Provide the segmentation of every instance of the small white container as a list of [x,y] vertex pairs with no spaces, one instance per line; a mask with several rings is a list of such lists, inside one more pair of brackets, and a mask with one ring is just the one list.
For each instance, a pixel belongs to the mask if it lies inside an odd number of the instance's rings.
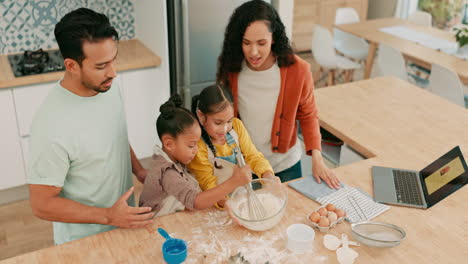
[[312,250],[313,241],[315,237],[315,233],[313,229],[307,225],[301,224],[293,224],[288,227],[286,232],[287,234],[287,248],[292,251],[297,252],[303,252],[307,251]]
[[[312,222],[309,218],[309,217],[312,213],[306,216],[307,221],[311,226],[316,228],[321,232],[328,232],[330,228],[332,228],[336,225],[342,222],[343,222],[346,217],[346,215],[337,219],[336,221],[329,223],[331,224],[327,227],[323,227],[318,225],[318,223]],[[313,212],[318,212],[319,210],[319,209],[327,207],[325,206],[327,205],[322,205],[314,210]],[[341,208],[336,208],[339,209]]]

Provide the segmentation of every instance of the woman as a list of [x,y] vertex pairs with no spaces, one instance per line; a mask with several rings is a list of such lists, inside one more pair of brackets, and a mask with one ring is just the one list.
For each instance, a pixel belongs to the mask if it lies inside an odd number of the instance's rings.
[[283,182],[301,177],[301,146],[297,139],[297,119],[300,123],[304,140],[306,154],[312,156],[312,171],[317,182],[325,181],[331,188],[339,188],[339,181],[332,171],[325,166],[321,153],[321,137],[313,91],[314,87],[309,64],[294,54],[287,38],[284,26],[275,10],[271,5],[260,0],[254,0],[245,3],[236,9],[232,15],[226,29],[222,52],[218,59],[218,66],[217,79],[218,83],[230,88],[234,97],[234,109],[236,116],[241,117],[254,143],[270,162],[276,175],[280,177]]

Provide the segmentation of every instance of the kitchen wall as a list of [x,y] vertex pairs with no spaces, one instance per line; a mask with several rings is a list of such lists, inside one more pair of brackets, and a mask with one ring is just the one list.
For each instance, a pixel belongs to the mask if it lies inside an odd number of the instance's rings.
[[56,23],[67,13],[75,9],[82,7],[86,7],[98,12],[106,14],[109,18],[111,23],[117,30],[122,40],[131,39],[135,37],[135,20],[133,0],[43,0],[39,1],[35,0],[0,0],[0,53],[17,53],[27,50],[35,50],[41,48],[47,49],[57,47],[53,31]]

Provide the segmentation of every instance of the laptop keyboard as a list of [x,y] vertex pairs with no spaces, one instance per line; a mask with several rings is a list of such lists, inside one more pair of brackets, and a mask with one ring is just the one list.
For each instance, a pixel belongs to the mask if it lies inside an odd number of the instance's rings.
[[396,187],[396,193],[398,202],[409,204],[419,205],[423,205],[421,192],[418,186],[418,179],[417,174],[413,172],[405,171],[393,170],[395,189]]

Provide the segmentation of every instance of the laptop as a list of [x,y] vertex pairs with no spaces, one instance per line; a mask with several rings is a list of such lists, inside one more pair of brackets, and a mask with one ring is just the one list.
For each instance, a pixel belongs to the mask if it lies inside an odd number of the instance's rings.
[[374,166],[372,168],[372,173],[374,189],[374,201],[390,204],[421,208],[429,208],[462,187],[468,183],[468,168],[459,146],[457,146],[444,155],[433,162],[421,171],[416,171]]

